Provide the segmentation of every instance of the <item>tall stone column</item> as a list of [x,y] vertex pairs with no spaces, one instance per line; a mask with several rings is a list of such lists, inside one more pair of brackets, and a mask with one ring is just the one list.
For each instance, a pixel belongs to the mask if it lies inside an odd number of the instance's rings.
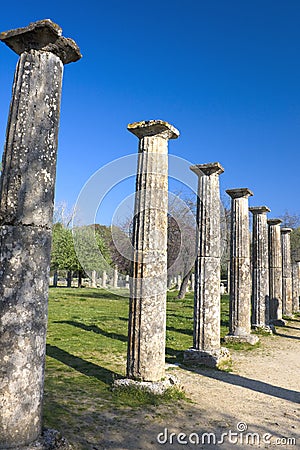
[[299,301],[300,297],[300,261],[296,261],[292,266],[292,278],[293,298],[293,313],[296,313],[300,311]]
[[270,332],[269,321],[269,272],[268,237],[267,214],[271,210],[265,206],[255,207],[248,208],[253,215],[252,248],[252,311],[251,322],[253,328],[263,328]]
[[138,165],[136,181],[135,213],[133,225],[133,245],[132,280],[130,288],[129,325],[129,334],[127,368],[127,377],[133,379],[152,382],[161,380],[165,374],[165,341],[166,317],[167,265],[167,222],[168,200],[168,140],[177,138],[180,132],[166,122],[159,120],[152,120],[128,125],[128,130],[139,138],[139,144]]
[[196,237],[197,255],[195,263],[194,319],[193,346],[194,347],[184,352],[184,360],[190,362],[196,362],[210,366],[217,366],[224,357],[226,358],[230,355],[227,349],[221,349],[220,344],[220,258],[221,254],[220,217],[220,200],[219,177],[224,171],[223,167],[218,163],[211,163],[193,166],[190,168],[198,177],[197,220],[197,233]]
[[118,268],[117,265],[114,269],[113,276],[113,288],[117,289],[118,287]]
[[107,288],[107,273],[104,269],[102,275],[102,288],[105,289]]
[[246,342],[254,345],[258,340],[257,336],[251,334],[251,321],[250,317],[251,307],[251,280],[250,257],[250,238],[249,225],[248,202],[248,197],[254,195],[248,188],[240,188],[238,189],[231,189],[226,191],[231,198],[231,231],[230,254],[230,310],[229,335],[225,337],[227,341],[240,342]]
[[269,259],[269,267],[270,309],[270,323],[279,326],[284,326],[285,323],[282,319],[282,260],[281,237],[280,225],[283,220],[277,218],[267,220],[268,226]]
[[16,69],[9,115],[0,190],[0,387],[0,449],[14,449],[33,443],[41,434],[45,351],[46,347],[47,305],[54,192],[56,168],[56,159],[63,65],[78,60],[81,56],[78,48],[74,41],[61,37],[62,29],[48,19],[31,24],[27,27],[9,31],[1,34],[0,39],[20,56]]
[[92,270],[91,275],[91,287],[93,288],[97,288],[97,274],[96,270]]
[[292,228],[282,227],[281,230],[281,235],[282,257],[282,311],[283,315],[291,317],[293,316],[292,286],[292,273],[291,254],[290,233],[292,232]]

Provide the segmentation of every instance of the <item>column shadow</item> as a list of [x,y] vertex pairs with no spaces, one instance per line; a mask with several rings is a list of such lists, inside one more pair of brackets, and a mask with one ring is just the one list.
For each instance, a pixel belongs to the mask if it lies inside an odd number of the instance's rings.
[[96,325],[87,325],[83,323],[79,322],[66,320],[61,320],[63,321],[54,321],[53,323],[67,324],[90,332],[91,331],[97,334],[113,339],[119,340],[123,342],[127,342],[127,336],[125,336],[121,334],[116,333],[108,332],[102,329]]
[[276,330],[274,333],[275,336],[280,336],[285,338],[292,339],[300,340],[300,337],[299,336],[295,336],[287,335],[282,333],[278,333]]
[[69,353],[53,345],[47,344],[46,348],[46,352],[47,356],[51,357],[57,360],[81,373],[87,376],[96,378],[109,385],[117,378],[121,378],[121,375],[117,373],[103,367],[90,362]]
[[282,387],[274,386],[264,382],[247,378],[243,376],[238,375],[221,371],[208,369],[195,369],[182,365],[183,368],[192,372],[201,374],[205,377],[208,377],[231,385],[238,386],[254,391],[265,394],[282,399],[287,400],[294,403],[300,403],[300,392],[283,388]]

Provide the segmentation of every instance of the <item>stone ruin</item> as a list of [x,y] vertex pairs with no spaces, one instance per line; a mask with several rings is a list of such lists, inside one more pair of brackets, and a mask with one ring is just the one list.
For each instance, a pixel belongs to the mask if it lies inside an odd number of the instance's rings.
[[[53,429],[42,433],[42,411],[51,235],[56,166],[56,158],[63,65],[80,59],[80,52],[74,41],[63,37],[61,28],[49,20],[42,20],[23,28],[2,33],[0,39],[20,56],[16,70],[7,131],[0,190],[0,268],[0,374],[1,388],[0,449],[33,449],[67,448],[67,444]],[[133,236],[132,280],[130,292],[127,368],[127,379],[116,382],[121,386],[131,384],[150,387],[154,392],[160,392],[177,383],[172,377],[165,379],[165,342],[166,320],[167,264],[168,147],[168,141],[179,137],[178,129],[160,119],[129,124],[127,129],[139,139]],[[281,219],[267,219],[266,213],[270,211],[266,206],[250,208],[253,218],[253,250],[251,267],[248,198],[254,194],[247,188],[226,190],[231,199],[230,287],[230,328],[226,341],[256,343],[259,339],[250,332],[252,328],[269,330],[276,325],[283,325],[282,313],[290,316],[299,310],[299,288],[300,261],[291,266],[289,235],[292,229],[280,227]],[[184,352],[184,363],[203,364],[215,367],[230,357],[228,350],[220,347],[220,205],[219,176],[224,170],[218,162],[192,166],[191,170],[198,176],[197,229],[197,257],[195,262],[193,347]],[[117,266],[113,274],[113,287],[118,288]],[[102,286],[106,287],[107,275],[105,270],[102,274]],[[92,286],[98,286],[95,270],[92,275]]]
[[[0,402],[0,449],[23,447],[41,438],[42,426],[42,410],[47,321],[47,308],[53,205],[56,169],[56,159],[63,66],[81,58],[79,49],[73,40],[62,37],[62,29],[50,20],[43,20],[31,24],[27,27],[9,31],[0,35],[0,40],[20,56],[16,69],[9,115],[0,190],[0,297],[1,301],[0,318],[0,381],[1,385]],[[39,448],[45,448],[39,440]]]

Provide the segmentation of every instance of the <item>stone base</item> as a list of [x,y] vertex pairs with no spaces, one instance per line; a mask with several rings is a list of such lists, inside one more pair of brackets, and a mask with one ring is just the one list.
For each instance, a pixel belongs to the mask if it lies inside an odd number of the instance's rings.
[[146,391],[156,395],[161,395],[167,390],[175,387],[180,388],[179,382],[177,378],[173,376],[167,376],[165,380],[153,382],[149,381],[137,381],[129,378],[123,379],[118,379],[114,381],[113,385],[113,389],[120,389],[125,388],[132,387]]
[[225,342],[230,343],[247,343],[251,345],[255,345],[259,340],[258,336],[250,334],[246,334],[244,335],[228,335],[224,337]]
[[271,320],[270,323],[272,325],[276,327],[277,326],[286,326],[286,322],[282,319],[273,319],[275,320]]
[[293,314],[284,314],[283,316],[288,320],[293,320],[294,316]]
[[65,450],[72,450],[73,448],[68,442],[61,434],[59,431],[52,429],[44,429],[40,438],[36,441],[31,444],[24,447],[15,447],[11,449],[14,450],[56,450],[60,449]]
[[189,349],[184,352],[184,363],[195,365],[204,365],[210,367],[218,367],[220,363],[228,361],[231,357],[229,350],[223,347],[219,349],[208,351],[199,350],[192,348]]
[[273,334],[271,333],[275,332],[275,328],[274,325],[252,325],[252,329],[254,329],[256,331],[261,332],[259,331],[266,333]]

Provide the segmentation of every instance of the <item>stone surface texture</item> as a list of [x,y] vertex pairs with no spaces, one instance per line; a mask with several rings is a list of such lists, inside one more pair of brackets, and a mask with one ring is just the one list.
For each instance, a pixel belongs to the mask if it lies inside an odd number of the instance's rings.
[[282,261],[281,238],[280,225],[283,220],[277,218],[267,220],[268,226],[269,259],[269,272],[270,304],[270,323],[277,325],[285,324],[282,320]]
[[293,304],[292,281],[292,273],[291,252],[290,233],[292,232],[292,228],[282,227],[281,230],[281,236],[282,258],[282,314],[287,316],[292,317],[293,313]]
[[271,210],[265,206],[255,207],[248,208],[253,215],[252,244],[252,308],[251,323],[253,328],[263,328],[269,325],[269,265],[268,242],[268,237],[267,214]]
[[299,312],[300,310],[299,304],[300,292],[300,261],[296,261],[292,266],[292,279],[293,299],[293,313]]
[[[48,40],[50,23],[40,25],[37,35],[33,24],[30,30],[23,33],[20,29],[1,34],[0,39],[11,48],[21,54],[16,69],[5,144],[0,190],[0,403],[0,449],[15,448],[29,445],[37,439],[41,433],[46,329],[47,323],[47,305],[55,176],[56,172],[56,159],[63,65],[58,52],[37,48],[41,39],[45,45]],[[32,39],[38,44],[31,47]]]
[[169,375],[165,380],[153,382],[149,381],[137,381],[133,379],[127,378],[129,379],[121,379],[115,380],[113,385],[113,389],[120,389],[131,387],[149,392],[156,395],[161,395],[165,392],[171,388],[179,388],[179,382],[177,378]]
[[220,259],[221,255],[220,218],[220,200],[219,175],[225,171],[218,162],[193,166],[190,168],[198,177],[197,216],[196,254],[195,269],[194,308],[193,348],[185,352],[184,359],[186,361],[191,360],[196,361],[196,356],[198,353],[199,363],[211,366],[219,364],[220,358],[224,355],[220,351]]
[[233,335],[236,341],[240,338],[245,342],[248,338],[250,344],[253,344],[256,336],[250,336],[251,328],[251,321],[250,317],[251,311],[251,280],[250,257],[250,237],[249,226],[248,197],[253,195],[251,191],[247,188],[240,188],[236,189],[231,189],[226,191],[231,198],[231,229],[230,252],[230,309],[229,332],[229,340]]
[[52,429],[44,429],[39,439],[35,441],[29,445],[24,447],[17,447],[16,450],[60,450],[58,449],[67,450],[73,450],[73,448],[68,442],[61,434],[61,433],[56,430]]
[[165,340],[166,318],[167,266],[167,221],[168,199],[168,140],[177,138],[180,134],[175,128],[166,122],[159,120],[140,122],[128,125],[128,129],[139,138],[139,146],[133,230],[133,236],[132,279],[130,285],[129,327],[128,355],[127,360],[127,377],[142,381],[159,381],[165,376]]

